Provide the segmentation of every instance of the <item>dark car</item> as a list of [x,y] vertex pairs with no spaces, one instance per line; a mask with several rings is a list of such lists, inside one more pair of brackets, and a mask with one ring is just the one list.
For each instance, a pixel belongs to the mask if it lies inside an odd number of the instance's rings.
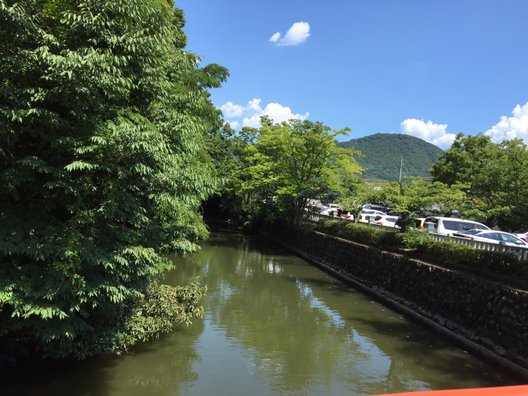
[[393,208],[388,207],[380,205],[374,204],[365,204],[367,205],[363,205],[363,209],[370,209],[383,212],[386,213],[390,212]]

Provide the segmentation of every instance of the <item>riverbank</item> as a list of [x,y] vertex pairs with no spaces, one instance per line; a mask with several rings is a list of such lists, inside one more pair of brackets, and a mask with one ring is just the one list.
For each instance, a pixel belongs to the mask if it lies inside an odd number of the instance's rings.
[[338,277],[453,340],[486,359],[511,371],[524,379],[528,378],[528,291],[461,271],[446,268],[409,257],[315,231],[307,231],[280,226],[268,227],[261,228],[260,233]]

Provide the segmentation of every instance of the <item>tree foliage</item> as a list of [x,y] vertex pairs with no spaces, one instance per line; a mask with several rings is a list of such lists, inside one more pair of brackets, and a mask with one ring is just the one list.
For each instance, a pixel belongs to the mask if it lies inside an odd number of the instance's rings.
[[456,209],[463,217],[479,219],[491,226],[497,225],[502,228],[516,230],[528,228],[528,186],[524,180],[528,180],[528,150],[526,144],[517,139],[495,143],[486,135],[468,136],[459,133],[450,149],[441,154],[437,162],[432,166],[431,173],[434,178],[432,183],[415,178],[404,178],[404,182],[400,185],[395,182],[366,182],[361,184],[354,195],[343,199],[344,206],[358,210],[363,203],[380,203],[391,207],[405,215],[423,214],[429,208],[435,207],[441,214],[447,214]]
[[442,213],[450,213],[452,210],[457,209],[466,202],[466,196],[464,191],[465,185],[457,184],[450,186],[440,182],[433,182],[425,181],[420,178],[411,178],[401,184],[400,193],[394,196],[395,210],[402,213],[409,213],[413,215],[422,214],[433,209]]
[[519,138],[494,144],[489,137],[484,135],[472,136],[466,136],[459,134],[451,148],[442,155],[439,160],[432,168],[432,174],[436,180],[451,185],[455,183],[463,183],[467,185],[467,194],[472,205],[468,208],[468,213],[485,218],[489,224],[496,224],[502,227],[516,229],[528,227],[528,186],[526,182],[528,178],[528,148]]
[[401,226],[402,231],[406,231],[407,227],[412,223],[412,219],[419,216],[423,216],[434,211],[446,214],[451,214],[451,210],[457,209],[466,202],[466,197],[463,185],[457,184],[450,186],[440,182],[429,182],[419,178],[413,178],[410,183],[400,183],[399,188],[399,194],[394,195],[395,210],[400,213],[400,218],[397,223]]
[[229,197],[231,203],[238,202],[240,210],[247,217],[285,218],[294,223],[298,223],[310,199],[320,198],[330,192],[343,193],[357,185],[360,168],[353,156],[355,151],[337,147],[335,138],[347,130],[333,130],[320,122],[293,120],[281,123],[273,123],[268,117],[262,117],[260,129],[244,128],[237,134],[232,134],[229,155],[232,160],[224,193]]
[[440,182],[430,182],[417,177],[404,177],[401,183],[395,182],[376,182],[362,183],[359,187],[354,195],[343,200],[344,205],[348,208],[359,210],[361,206],[366,203],[377,203],[391,208],[395,211],[412,217],[419,216],[429,213],[433,210],[445,214],[449,213],[454,209],[458,209],[466,203],[467,199],[465,192],[467,186],[462,184],[455,184],[451,186]]
[[198,68],[198,57],[184,50],[185,42],[183,13],[165,0],[132,0],[124,2],[112,0],[29,0],[21,2],[1,0],[0,6],[0,207],[0,336],[28,340],[49,355],[84,354],[78,350],[84,341],[100,333],[112,332],[117,323],[123,323],[144,296],[150,282],[172,266],[165,252],[187,253],[197,249],[196,241],[206,235],[206,229],[197,211],[199,204],[219,186],[203,137],[219,119],[219,112],[212,106],[207,89],[219,86],[228,72],[217,64]]

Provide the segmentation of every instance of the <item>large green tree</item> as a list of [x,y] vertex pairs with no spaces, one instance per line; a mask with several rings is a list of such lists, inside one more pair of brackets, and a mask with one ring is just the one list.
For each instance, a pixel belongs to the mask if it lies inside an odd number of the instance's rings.
[[483,135],[473,136],[465,136],[461,134],[457,138],[450,149],[446,151],[432,167],[432,174],[436,180],[447,184],[462,183],[467,184],[467,194],[471,201],[471,207],[467,208],[467,212],[480,217],[486,218],[489,224],[496,224],[502,227],[516,229],[528,227],[528,184],[524,181],[528,180],[528,150],[526,144],[517,139],[495,143],[487,136]]
[[236,191],[245,206],[247,212],[251,215],[255,214],[269,218],[280,217],[287,219],[295,224],[299,223],[310,199],[320,198],[330,192],[344,193],[355,186],[359,181],[358,177],[360,168],[355,159],[353,150],[338,147],[335,140],[337,136],[346,133],[346,130],[334,130],[320,122],[293,120],[281,123],[276,123],[264,116],[261,120],[261,127],[257,129],[243,129],[239,136],[241,147],[240,165],[231,181],[232,191]]
[[[62,356],[70,354],[84,355],[94,353],[93,344],[101,341],[103,333],[108,340],[131,324],[127,321],[138,313],[138,302],[145,298],[152,280],[171,267],[166,252],[186,253],[197,249],[196,241],[207,234],[197,208],[218,186],[203,137],[219,119],[219,113],[210,102],[207,88],[220,86],[228,72],[216,64],[198,68],[198,58],[185,50],[184,19],[181,11],[165,0],[27,0],[23,2],[0,0],[0,199],[0,337],[26,341],[46,354]],[[193,302],[198,290],[190,289],[173,296],[177,302]],[[188,320],[184,309],[179,311],[181,319]],[[115,345],[109,348],[99,347],[102,352],[119,348]]]
[[464,185],[457,184],[449,185],[439,182],[433,182],[425,181],[420,178],[411,178],[399,183],[399,192],[393,196],[394,207],[396,211],[400,213],[401,218],[399,222],[403,232],[412,223],[412,219],[418,216],[438,211],[444,214],[451,214],[451,210],[457,210],[465,204],[467,198],[464,189]]

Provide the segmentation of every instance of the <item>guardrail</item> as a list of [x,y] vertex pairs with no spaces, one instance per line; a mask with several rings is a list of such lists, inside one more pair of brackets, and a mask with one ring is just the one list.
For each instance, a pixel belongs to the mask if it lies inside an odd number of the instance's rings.
[[483,250],[499,252],[503,252],[515,255],[522,261],[528,261],[528,248],[508,246],[486,242],[476,241],[470,239],[459,237],[451,236],[447,236],[434,233],[429,233],[429,235],[433,240],[442,241],[447,241],[463,245],[472,247]]

